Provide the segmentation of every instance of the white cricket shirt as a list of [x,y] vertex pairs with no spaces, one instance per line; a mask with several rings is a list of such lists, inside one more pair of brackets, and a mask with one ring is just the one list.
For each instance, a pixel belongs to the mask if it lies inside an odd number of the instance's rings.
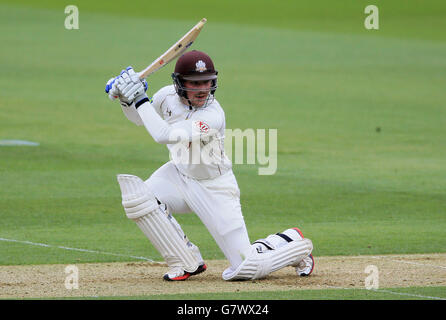
[[194,108],[184,104],[176,93],[174,86],[170,84],[155,93],[151,102],[143,103],[137,110],[144,126],[156,142],[167,145],[170,153],[170,157],[180,172],[189,177],[199,180],[216,178],[231,170],[232,166],[231,162],[226,155],[224,149],[225,127],[225,113],[216,99],[215,99],[205,107]]

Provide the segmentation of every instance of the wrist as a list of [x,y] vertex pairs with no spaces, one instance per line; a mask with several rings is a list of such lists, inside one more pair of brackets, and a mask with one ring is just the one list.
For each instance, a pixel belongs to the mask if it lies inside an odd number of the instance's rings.
[[146,93],[142,94],[136,97],[135,97],[134,101],[136,109],[137,108],[141,105],[146,102],[149,102],[149,99]]

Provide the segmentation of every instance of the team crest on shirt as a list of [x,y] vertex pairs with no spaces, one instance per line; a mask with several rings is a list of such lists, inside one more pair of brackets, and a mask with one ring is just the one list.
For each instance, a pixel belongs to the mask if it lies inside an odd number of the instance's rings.
[[196,120],[195,125],[199,130],[199,131],[203,133],[207,133],[209,131],[210,127],[205,122],[201,121],[197,121]]
[[199,72],[203,72],[207,70],[205,62],[204,62],[201,60],[199,60],[196,64],[196,69],[195,71]]

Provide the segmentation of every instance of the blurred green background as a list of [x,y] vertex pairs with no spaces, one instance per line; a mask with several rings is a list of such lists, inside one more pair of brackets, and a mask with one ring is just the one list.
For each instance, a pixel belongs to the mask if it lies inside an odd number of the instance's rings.
[[[155,143],[144,128],[135,126],[124,117],[117,102],[112,103],[104,92],[105,82],[129,65],[140,71],[167,49],[204,16],[209,20],[192,48],[205,51],[212,57],[219,72],[219,87],[216,96],[226,112],[227,128],[278,129],[278,170],[274,176],[258,176],[258,165],[233,165],[240,186],[242,207],[251,241],[296,225],[314,242],[314,255],[341,255],[446,252],[446,3],[442,1],[366,1],[360,0],[320,1],[163,1],[94,1],[1,1],[0,5],[0,139],[18,139],[39,142],[39,147],[0,146],[0,238],[147,257],[156,260],[161,258],[133,222],[126,218],[122,208],[116,173],[130,173],[146,178],[168,159],[167,148]],[[68,263],[133,260],[128,257],[63,250],[1,240],[0,245],[0,264]],[[222,254],[205,228],[194,214],[176,216],[191,240],[199,246],[205,259],[224,259]],[[150,95],[171,82],[172,63],[148,79]],[[364,7],[374,3],[379,9],[379,30],[366,30]],[[66,5],[77,5],[79,9],[79,30],[67,30],[64,26]]]

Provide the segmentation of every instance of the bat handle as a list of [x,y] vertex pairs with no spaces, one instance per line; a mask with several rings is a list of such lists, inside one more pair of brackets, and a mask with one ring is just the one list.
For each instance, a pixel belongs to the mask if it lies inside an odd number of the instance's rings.
[[146,77],[143,76],[143,72],[142,71],[137,73],[139,79],[142,80],[146,78]]

